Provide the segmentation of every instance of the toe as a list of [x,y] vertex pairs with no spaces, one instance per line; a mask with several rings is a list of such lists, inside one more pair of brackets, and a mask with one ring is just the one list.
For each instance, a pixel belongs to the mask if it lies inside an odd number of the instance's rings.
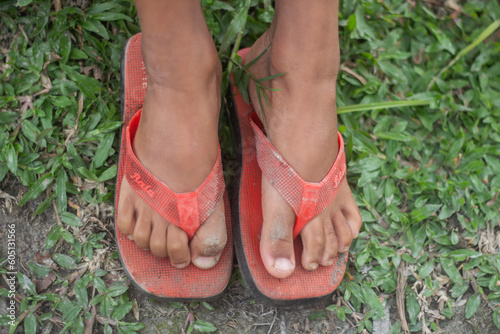
[[336,210],[332,215],[332,220],[333,226],[337,240],[338,252],[343,253],[348,251],[351,244],[353,238],[353,234],[349,225],[346,219],[341,210]]
[[145,250],[149,249],[152,226],[151,216],[149,215],[147,211],[143,210],[138,210],[138,214],[135,226],[133,235],[133,239],[138,247]]
[[209,269],[216,265],[227,242],[226,221],[223,201],[220,201],[216,207],[213,214],[202,224],[190,242],[191,257],[194,265],[202,269]]
[[179,268],[183,268],[187,266],[190,262],[190,252],[188,244],[189,242],[187,234],[180,228],[172,224],[168,226],[167,235],[167,249],[171,264],[175,267]]
[[134,232],[135,224],[135,217],[136,213],[135,208],[131,200],[131,197],[129,193],[130,187],[124,177],[120,191],[120,199],[118,203],[117,220],[117,226],[120,231],[124,234],[128,236],[132,236]]
[[305,225],[300,234],[302,239],[303,246],[302,259],[302,266],[307,270],[313,270],[318,267],[323,255],[324,250],[325,238],[323,228],[323,220],[325,220],[322,214],[314,218]]
[[260,249],[262,260],[267,271],[273,276],[277,278],[285,278],[292,274],[295,268],[295,261],[293,243],[293,228],[295,216],[292,210],[267,180],[264,178],[262,182],[262,196],[263,224],[261,236]]
[[153,255],[158,256],[156,257],[164,258],[168,256],[167,247],[167,227],[168,225],[163,222],[158,221],[155,219],[153,219],[153,224],[151,236],[150,241],[150,249]]
[[330,220],[326,220],[323,225],[323,229],[325,237],[325,244],[323,254],[321,259],[320,264],[324,266],[329,266],[333,264],[337,255],[338,246],[337,241],[337,237],[336,237],[332,222]]
[[345,206],[343,207],[342,212],[347,221],[352,233],[354,239],[358,237],[359,233],[362,223],[362,218],[359,209],[356,204],[352,196],[347,201]]

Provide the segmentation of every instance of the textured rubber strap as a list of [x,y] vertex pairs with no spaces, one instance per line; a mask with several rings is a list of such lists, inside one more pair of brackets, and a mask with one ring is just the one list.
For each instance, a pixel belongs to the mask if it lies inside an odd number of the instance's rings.
[[150,207],[171,223],[183,229],[191,240],[199,226],[212,214],[218,202],[222,199],[225,189],[222,167],[220,148],[216,162],[210,174],[205,180],[195,191],[186,193],[177,193],[172,190],[165,184],[149,172],[141,163],[134,154],[132,147],[132,143],[136,133],[142,110],[140,110],[132,118],[126,130],[125,176],[133,189]]
[[293,234],[295,239],[304,226],[314,217],[323,211],[333,200],[337,194],[346,174],[346,167],[343,137],[338,133],[339,150],[336,160],[328,173],[322,181],[318,183],[306,182],[299,175],[287,162],[269,141],[260,128],[253,120],[252,125],[256,140],[257,156],[257,160],[260,168],[267,179],[290,206],[296,214],[296,219]]

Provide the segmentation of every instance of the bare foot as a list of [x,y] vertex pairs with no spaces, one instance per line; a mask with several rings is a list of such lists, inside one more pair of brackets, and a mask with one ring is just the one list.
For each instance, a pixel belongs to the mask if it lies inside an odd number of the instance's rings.
[[[315,24],[309,24],[307,16],[303,11],[297,21],[285,10],[292,10],[297,1],[293,0],[282,7],[278,16],[278,1],[276,15],[270,30],[257,41],[247,55],[246,63],[252,61],[271,45],[263,57],[249,69],[253,76],[258,79],[285,72],[283,76],[264,82],[265,86],[281,89],[267,94],[271,108],[267,108],[264,101],[264,110],[260,110],[255,83],[251,81],[249,87],[251,101],[263,123],[269,140],[305,181],[318,182],[324,178],[335,161],[338,151],[336,101],[336,81],[340,57],[338,43],[337,21],[332,19],[336,13],[328,12],[324,1],[304,2],[310,12],[314,12]],[[361,216],[348,185],[345,180],[333,202],[307,224],[300,233],[304,247],[301,262],[306,270],[315,270],[319,265],[328,266],[333,264],[338,253],[347,252],[353,239],[357,237],[361,226]],[[263,224],[260,247],[263,262],[268,272],[274,277],[284,278],[292,274],[296,265],[293,247],[293,228],[296,216],[293,211],[267,179],[262,178]],[[320,24],[326,15],[327,22]]]
[[[177,22],[174,17],[172,24],[179,26],[174,33],[155,34],[147,21],[140,16],[143,29],[142,42],[142,50],[148,82],[142,116],[133,144],[134,151],[138,158],[149,171],[177,193],[194,191],[206,178],[214,167],[218,153],[218,117],[220,106],[220,97],[221,67],[216,50],[203,18],[199,2],[191,1],[192,8],[175,8],[179,17],[188,17],[194,22]],[[214,267],[221,255],[227,240],[225,221],[224,204],[221,200],[213,213],[201,226],[190,241],[183,230],[167,221],[143,201],[133,190],[125,178],[121,187],[117,218],[117,225],[120,231],[135,241],[138,247],[150,250],[156,257],[169,257],[171,264],[179,269],[185,267],[191,262],[199,268],[206,269]],[[188,10],[190,14],[183,15],[182,10]],[[187,2],[179,5],[186,6]]]

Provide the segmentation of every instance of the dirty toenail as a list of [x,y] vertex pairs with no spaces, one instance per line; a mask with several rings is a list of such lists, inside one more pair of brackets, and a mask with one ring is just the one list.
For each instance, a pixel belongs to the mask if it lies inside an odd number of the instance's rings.
[[278,258],[274,263],[274,268],[286,272],[294,269],[294,267],[290,260],[286,258]]
[[341,251],[343,253],[348,252],[348,251],[350,247],[349,246],[345,246]]
[[331,259],[327,261],[326,262],[326,266],[330,266],[333,265],[334,261],[335,260]]
[[207,269],[212,267],[217,263],[217,259],[214,257],[199,257],[193,260],[193,264],[202,269]]
[[315,270],[318,266],[318,263],[314,262],[313,264],[312,262],[309,266],[309,269],[311,270]]
[[172,265],[178,269],[182,269],[186,267],[189,263],[187,262],[185,263],[178,264],[174,264]]
[[127,238],[132,241],[134,240],[132,235],[127,235]]

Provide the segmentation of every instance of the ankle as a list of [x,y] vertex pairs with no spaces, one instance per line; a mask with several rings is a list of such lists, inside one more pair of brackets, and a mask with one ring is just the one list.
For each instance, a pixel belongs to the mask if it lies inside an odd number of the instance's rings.
[[142,45],[142,51],[146,72],[148,82],[148,86],[152,85],[165,88],[175,86],[176,89],[185,89],[192,88],[192,90],[198,89],[212,83],[215,77],[220,80],[222,69],[216,48],[211,40],[200,39],[192,38],[198,41],[195,43],[185,43],[181,44],[161,38],[143,38]]
[[287,74],[279,78],[284,80],[293,79],[297,79],[303,82],[313,83],[315,87],[326,85],[330,85],[335,84],[340,66],[340,53],[338,47],[320,45],[316,47],[308,47],[307,45],[302,48],[295,43],[280,40],[279,38],[274,38],[270,49],[269,60],[269,67],[271,75],[282,73]]

